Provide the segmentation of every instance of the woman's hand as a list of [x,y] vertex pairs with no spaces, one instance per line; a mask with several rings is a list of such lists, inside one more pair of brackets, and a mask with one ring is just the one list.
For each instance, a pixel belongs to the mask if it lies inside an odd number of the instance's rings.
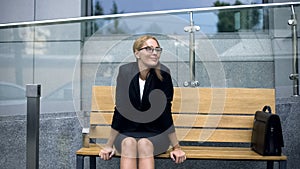
[[185,152],[180,149],[174,149],[174,150],[170,152],[170,156],[173,161],[178,164],[184,162],[186,160],[186,156]]
[[108,160],[112,158],[115,153],[115,149],[111,147],[107,146],[106,146],[102,148],[99,154],[100,158],[104,160]]

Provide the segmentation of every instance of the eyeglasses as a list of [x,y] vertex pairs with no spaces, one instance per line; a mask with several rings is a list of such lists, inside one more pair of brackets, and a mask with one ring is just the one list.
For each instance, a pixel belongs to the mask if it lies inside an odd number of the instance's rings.
[[139,51],[145,49],[147,52],[152,53],[153,53],[154,50],[158,53],[160,54],[161,53],[163,49],[159,47],[153,48],[149,46],[145,46],[147,47],[140,48]]

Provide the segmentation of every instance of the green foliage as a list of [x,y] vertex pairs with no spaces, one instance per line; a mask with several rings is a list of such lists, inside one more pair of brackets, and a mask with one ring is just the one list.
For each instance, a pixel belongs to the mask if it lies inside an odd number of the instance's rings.
[[101,5],[99,1],[97,1],[95,5],[94,15],[104,15],[104,11],[102,6]]
[[[119,27],[119,20],[118,18],[114,18],[112,21],[114,25],[108,28],[107,27],[107,31],[113,34],[121,34],[125,32]],[[102,7],[100,2],[98,1],[96,1],[94,8],[93,14],[96,16],[97,15],[105,15],[104,12],[103,7]],[[113,4],[109,14],[119,14],[124,13],[123,11],[119,11],[118,7],[115,1],[113,1]],[[92,32],[95,32],[99,30],[99,27],[103,26],[104,22],[105,21],[94,21],[94,27],[93,25],[94,31]]]
[[[217,24],[218,32],[236,32],[240,30],[251,30],[255,29],[255,27],[259,22],[260,16],[259,9],[247,8],[248,9],[230,10],[220,10],[217,15],[218,15],[218,22]],[[230,6],[230,4],[225,2],[220,2],[219,0],[213,3],[215,7],[224,6]],[[232,5],[244,5],[238,0],[236,0],[234,4]]]
[[[113,27],[108,28],[108,31],[113,34],[121,34],[125,32],[120,28],[119,27],[119,20],[120,19],[116,18],[114,19],[113,20]],[[119,14],[123,13],[123,11],[119,11],[118,8],[117,4],[115,2],[114,0],[112,8],[110,13],[113,14]]]

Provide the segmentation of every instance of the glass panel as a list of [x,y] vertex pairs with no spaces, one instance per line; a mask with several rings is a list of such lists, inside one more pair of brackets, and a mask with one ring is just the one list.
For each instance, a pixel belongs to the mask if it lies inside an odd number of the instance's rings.
[[25,114],[26,110],[25,84],[33,82],[33,49],[33,37],[29,30],[30,30],[29,26],[24,28],[16,28],[0,29],[0,78],[0,115],[8,115]]
[[[84,112],[89,112],[91,105],[91,86],[96,85],[115,85],[118,68],[122,64],[135,61],[132,46],[135,39],[142,34],[151,34],[157,37],[163,50],[161,62],[170,68],[174,86],[182,86],[187,82],[191,81],[190,61],[191,37],[194,37],[195,61],[195,80],[199,81],[199,87],[264,88],[285,87],[290,87],[291,81],[287,80],[279,81],[291,71],[286,65],[292,65],[291,27],[286,24],[291,14],[290,5],[272,6],[264,6],[241,8],[204,8],[195,9],[192,14],[193,26],[199,26],[200,30],[193,33],[187,31],[191,23],[191,16],[188,10],[151,12],[80,18],[73,20],[45,22],[11,26],[0,26],[0,73],[1,77],[0,90],[0,115],[25,114],[26,110],[25,85],[29,83],[37,83],[42,84],[41,113],[72,112],[78,112],[79,117],[85,116]],[[300,10],[298,6],[294,9],[299,13]]]

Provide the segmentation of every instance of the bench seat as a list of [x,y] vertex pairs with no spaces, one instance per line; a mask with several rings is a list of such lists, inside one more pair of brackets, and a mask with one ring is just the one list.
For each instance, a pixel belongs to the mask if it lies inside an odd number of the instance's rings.
[[[286,169],[287,156],[283,155],[279,156],[263,156],[251,150],[250,146],[255,112],[262,109],[266,104],[273,108],[273,113],[275,113],[275,90],[262,88],[194,88],[174,87],[174,96],[172,104],[172,115],[177,136],[187,157],[187,160],[191,159],[202,160],[225,160],[248,161],[266,161],[268,169],[273,168],[274,162],[279,162],[279,169]],[[94,86],[92,90],[92,102],[90,116],[90,120],[89,137],[91,142],[88,148],[83,147],[76,152],[77,156],[77,168],[83,168],[83,158],[89,155],[91,168],[96,168],[96,159],[103,145],[100,145],[109,137],[114,108],[115,86]],[[170,158],[169,153],[171,149],[167,152],[156,156],[156,158]],[[115,156],[120,157],[120,155]]]

